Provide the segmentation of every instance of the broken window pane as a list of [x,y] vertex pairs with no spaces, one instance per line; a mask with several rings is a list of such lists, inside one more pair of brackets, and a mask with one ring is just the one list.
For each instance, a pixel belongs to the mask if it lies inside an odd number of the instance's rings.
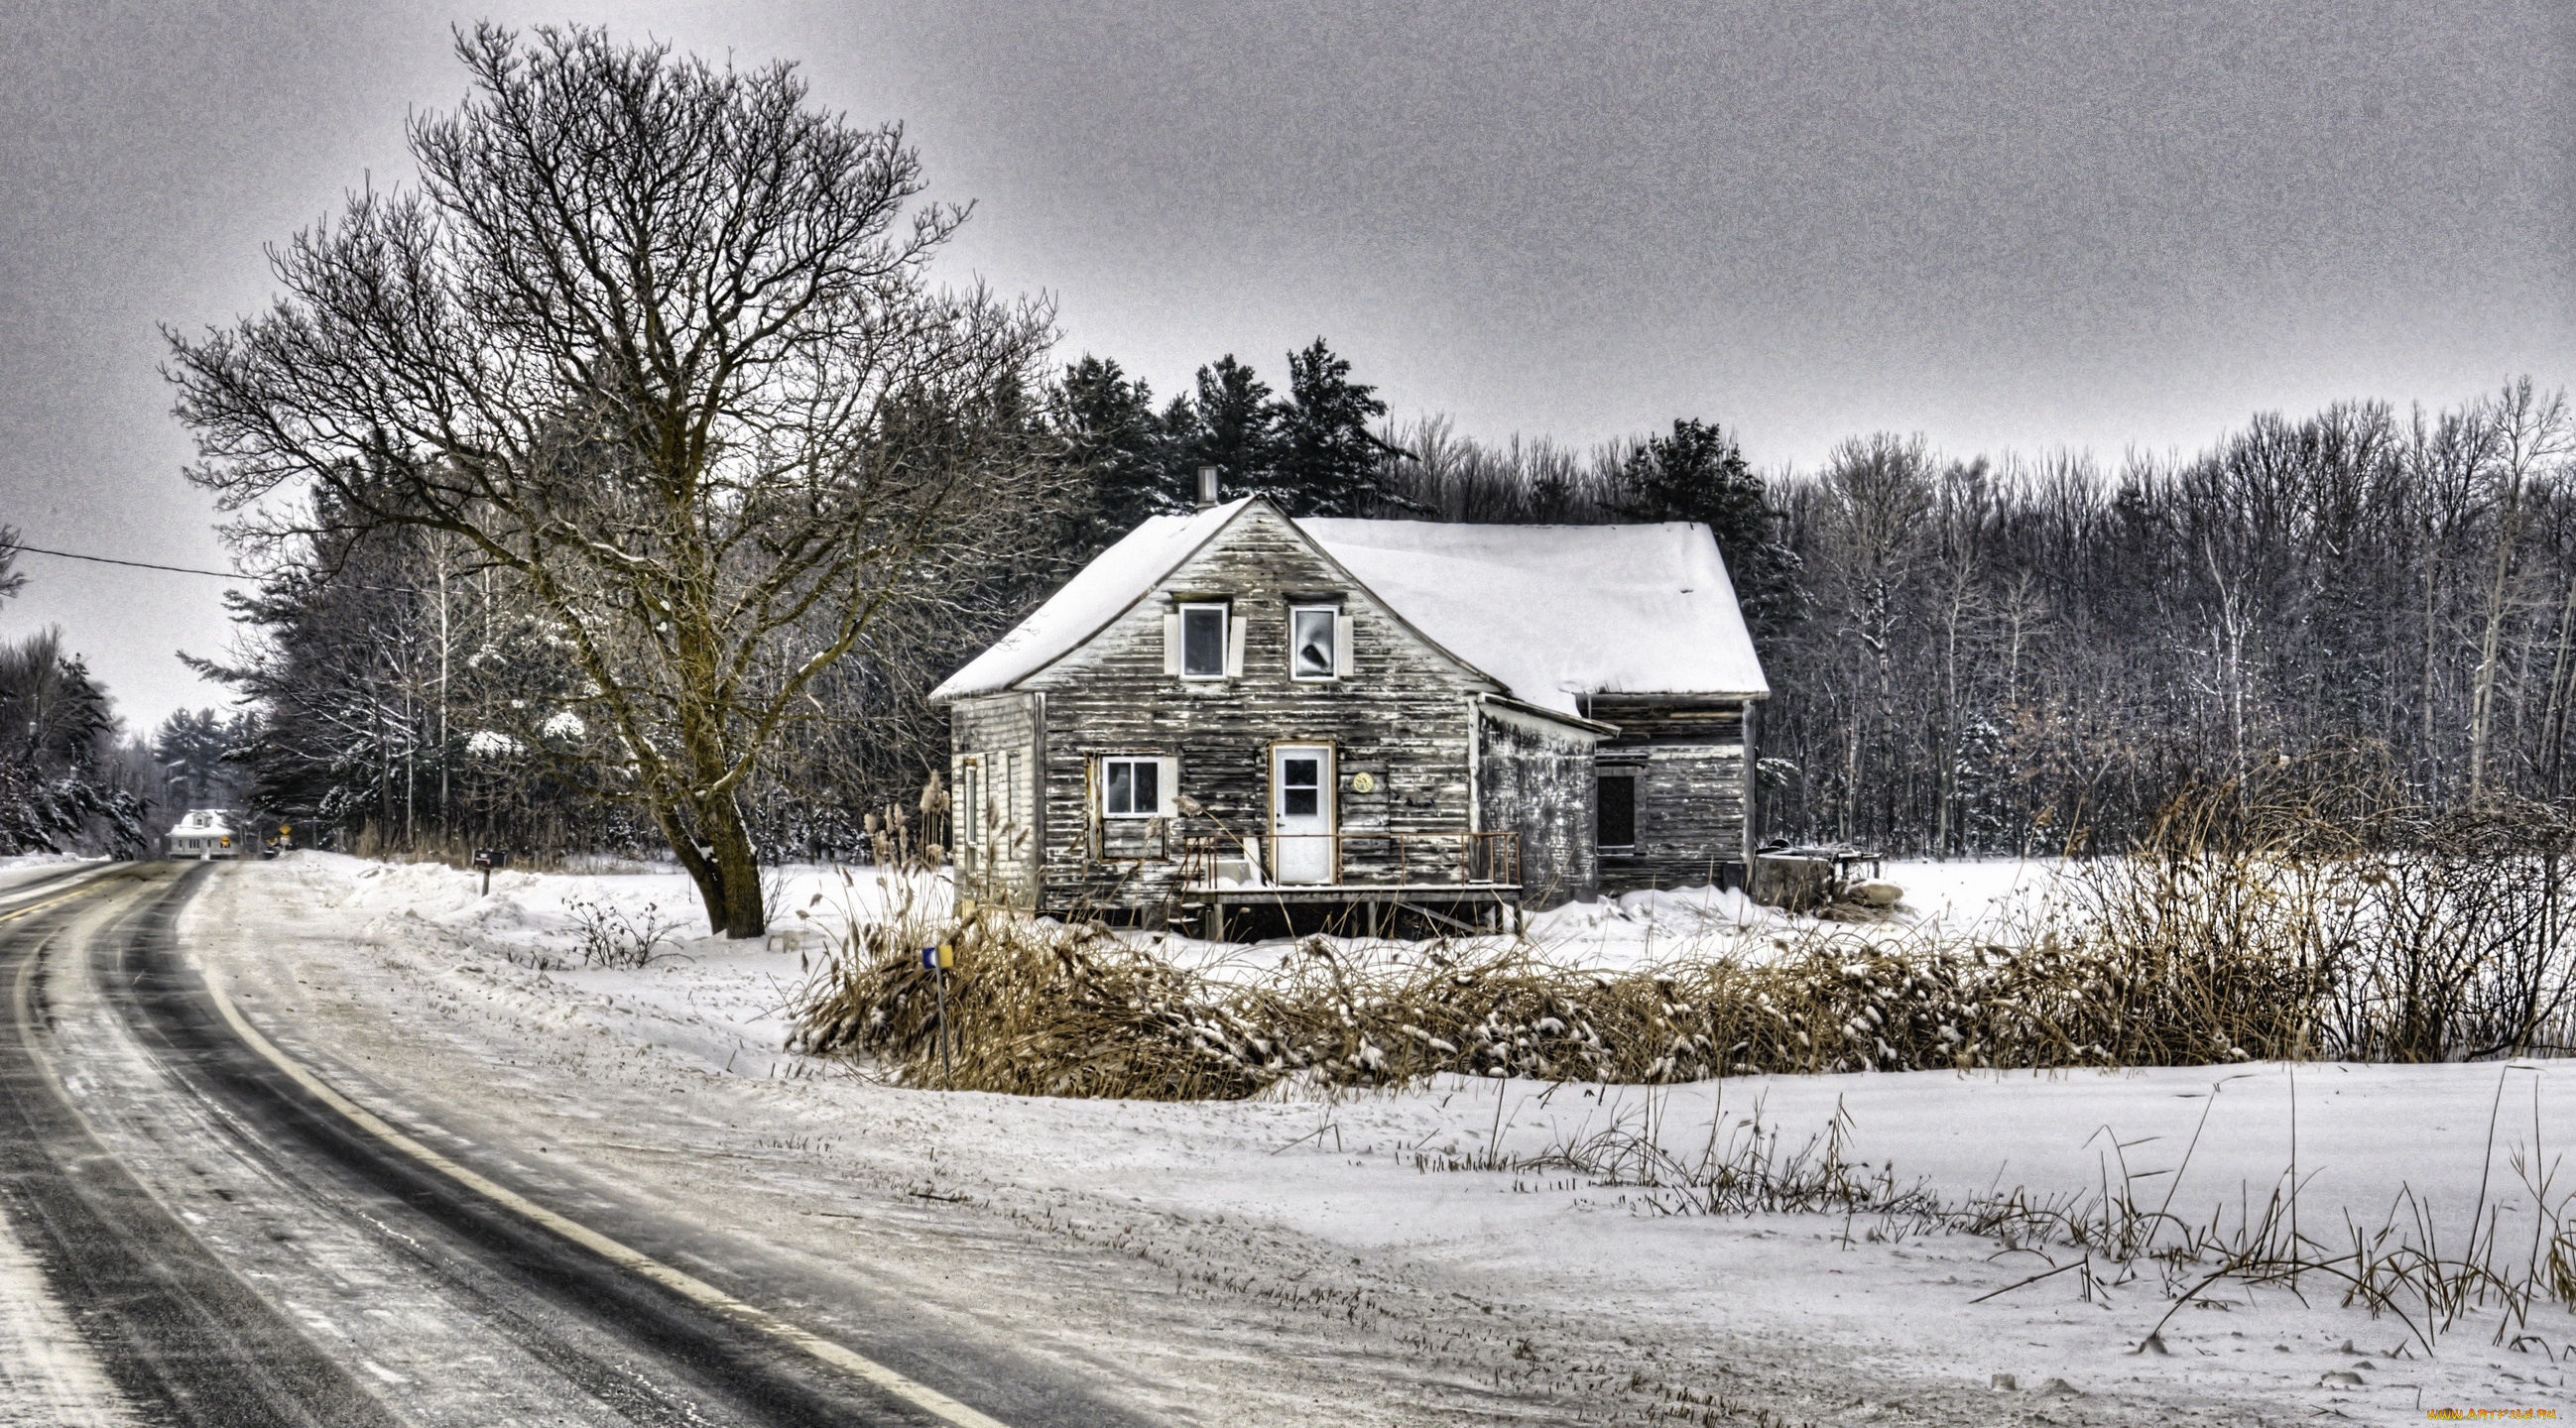
[[1328,608],[1302,608],[1292,611],[1292,675],[1298,678],[1330,678],[1336,671],[1335,631],[1336,612]]

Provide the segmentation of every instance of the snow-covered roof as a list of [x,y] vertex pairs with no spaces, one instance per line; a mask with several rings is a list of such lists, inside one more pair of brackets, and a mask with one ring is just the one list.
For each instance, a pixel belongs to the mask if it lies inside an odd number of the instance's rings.
[[[1503,526],[1309,517],[1293,523],[1385,605],[1435,644],[1504,685],[1513,698],[1558,712],[1578,713],[1577,696],[1604,693],[1766,695],[1769,691],[1718,548],[1706,527],[1692,523],[1598,526]],[[1082,644],[1126,612],[1250,503],[1241,499],[1194,515],[1152,517],[1086,567],[1026,620],[933,691],[933,702],[1009,688]]]
[[1096,558],[1021,623],[934,689],[931,702],[1006,689],[1084,643],[1131,607],[1251,501],[1244,498],[1192,514],[1150,517]]
[[170,836],[224,836],[231,832],[229,812],[219,809],[194,809],[185,814],[170,830]]
[[1572,714],[1577,695],[1610,693],[1767,695],[1769,690],[1720,552],[1706,526],[1682,522],[1641,525],[1525,526],[1312,518],[1295,523],[1385,603],[1440,646],[1499,681],[1525,703]]

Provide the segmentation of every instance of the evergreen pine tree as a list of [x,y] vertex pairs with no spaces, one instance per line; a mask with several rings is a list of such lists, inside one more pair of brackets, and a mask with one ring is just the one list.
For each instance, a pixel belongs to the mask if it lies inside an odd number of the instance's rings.
[[1746,463],[1736,442],[1715,423],[1677,419],[1669,435],[1650,436],[1630,453],[1620,472],[1620,515],[1635,522],[1692,521],[1709,526],[1725,559],[1742,607],[1757,622],[1776,612],[1787,597],[1794,557],[1779,540],[1762,481]]
[[90,676],[82,658],[62,652],[59,631],[48,629],[16,641],[0,642],[0,853],[58,852],[88,846],[136,857],[147,847],[140,800],[102,765],[113,751],[117,724],[108,695]]
[[168,716],[155,733],[152,752],[165,771],[171,793],[192,807],[222,805],[234,797],[237,768],[226,760],[238,751],[246,752],[259,734],[255,718],[244,712],[228,722],[212,708],[192,712],[182,708]]
[[1281,487],[1278,468],[1280,408],[1272,399],[1272,390],[1248,367],[1229,354],[1196,374],[1196,395],[1183,419],[1179,404],[1166,417],[1186,420],[1187,427],[1173,432],[1186,456],[1177,473],[1186,491],[1184,505],[1194,503],[1195,468],[1209,463],[1219,467],[1222,495],[1227,499],[1256,494],[1285,502],[1291,494]]
[[1130,380],[1116,361],[1088,355],[1067,367],[1055,395],[1053,424],[1063,445],[1063,460],[1076,491],[1070,541],[1084,559],[1107,547],[1147,517],[1180,505],[1169,468],[1163,422],[1153,409],[1150,389],[1142,379]]
[[1350,381],[1350,362],[1332,353],[1320,335],[1305,351],[1288,354],[1291,392],[1277,413],[1279,485],[1290,515],[1366,516],[1376,508],[1379,495],[1380,456],[1387,448],[1370,434],[1369,423],[1388,411],[1371,386]]

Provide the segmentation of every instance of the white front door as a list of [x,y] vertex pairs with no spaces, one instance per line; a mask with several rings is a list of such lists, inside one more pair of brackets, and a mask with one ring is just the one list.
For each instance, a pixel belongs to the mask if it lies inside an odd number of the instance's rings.
[[1271,760],[1271,801],[1272,877],[1280,884],[1325,884],[1335,880],[1333,747],[1329,744],[1273,744]]

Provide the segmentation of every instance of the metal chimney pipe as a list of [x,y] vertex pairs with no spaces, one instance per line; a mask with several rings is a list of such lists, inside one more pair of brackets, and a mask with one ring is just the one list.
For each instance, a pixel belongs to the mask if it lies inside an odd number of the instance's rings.
[[1198,492],[1196,509],[1203,511],[1218,505],[1218,466],[1212,465],[1200,465],[1197,471]]

